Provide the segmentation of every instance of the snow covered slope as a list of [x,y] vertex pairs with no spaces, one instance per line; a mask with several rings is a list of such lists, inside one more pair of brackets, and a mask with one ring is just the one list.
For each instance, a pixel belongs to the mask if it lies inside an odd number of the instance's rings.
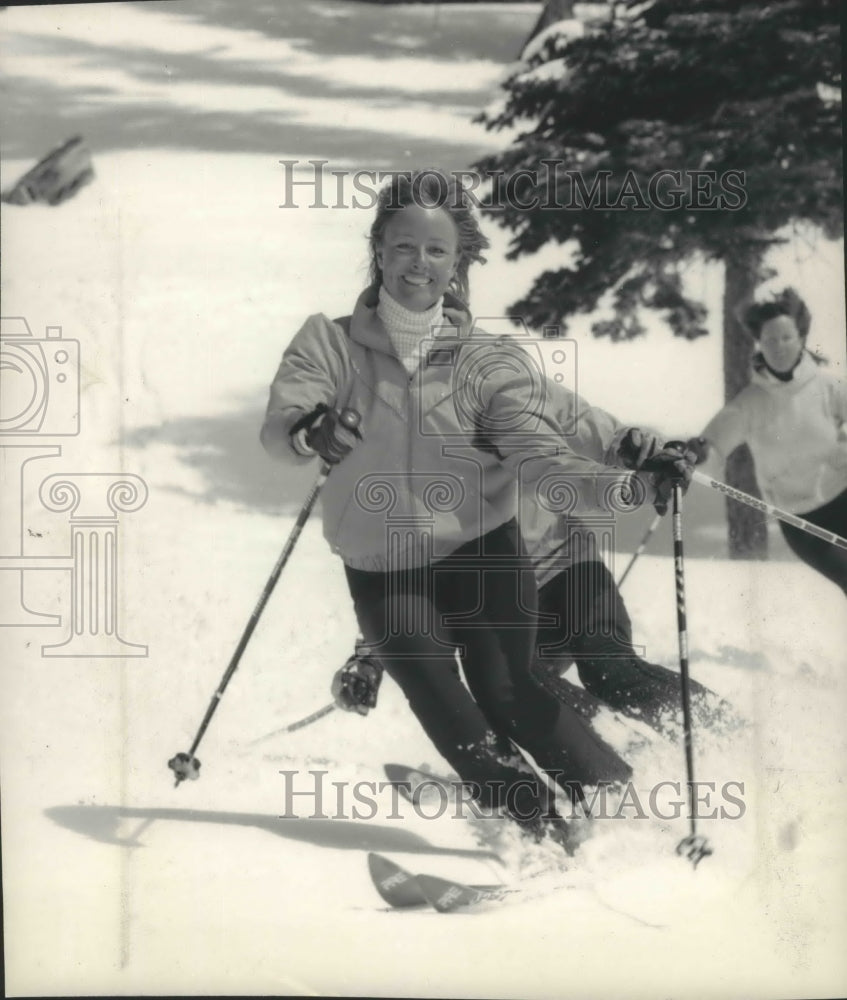
[[[279,128],[263,148],[211,145],[212,122],[178,142],[182,107],[201,117],[225,114],[230,100],[246,115],[257,93],[237,88],[205,97],[188,72],[234,60],[270,72],[279,57],[302,82],[324,72],[305,47],[242,26],[186,31],[190,8],[149,4],[80,27],[81,8],[62,8],[68,40],[58,45],[45,10],[3,12],[4,66],[24,99],[62,74],[80,126],[91,116],[106,137],[124,109],[139,145],[108,143],[94,149],[97,180],[60,209],[2,207],[3,316],[24,316],[37,339],[53,324],[80,344],[80,433],[44,445],[62,449],[19,466],[5,447],[0,512],[5,544],[46,565],[21,577],[0,563],[4,603],[62,617],[59,626],[0,627],[0,770],[7,991],[8,995],[253,994],[540,997],[769,997],[844,993],[845,961],[845,637],[843,598],[826,582],[790,558],[756,565],[691,556],[687,565],[692,674],[740,706],[750,725],[730,738],[697,732],[697,777],[719,790],[734,781],[739,817],[700,823],[716,850],[695,872],[673,852],[687,828],[684,819],[639,818],[635,809],[598,821],[572,861],[522,846],[501,830],[449,817],[426,819],[378,792],[376,814],[353,817],[355,783],[379,781],[384,760],[444,768],[390,681],[384,682],[378,708],[366,719],[336,712],[297,733],[261,738],[329,701],[329,678],[350,652],[356,629],[341,570],[311,520],[198,752],[202,777],[175,790],[166,760],[188,746],[291,526],[313,470],[289,474],[265,458],[257,439],[268,384],[286,342],[309,312],[342,313],[363,283],[368,212],[283,211],[280,158],[305,155]],[[70,554],[69,513],[47,510],[38,495],[45,477],[138,475],[149,489],[146,504],[120,516],[117,618],[122,639],[147,646],[146,657],[42,656],[42,647],[65,640],[70,627],[71,573],[55,559]],[[679,345],[656,329],[640,346],[580,343],[580,390],[629,420],[696,431],[720,402],[718,338]],[[387,912],[367,877],[368,850],[389,854],[406,867],[484,882],[553,864],[539,879],[557,890],[474,916]],[[658,544],[636,567],[624,590],[639,642],[655,662],[677,663],[672,568]],[[815,279],[837,260],[838,248],[797,249],[782,270],[810,296],[828,354],[844,353],[825,318],[843,315],[843,297]],[[503,236],[495,230],[491,262],[474,279],[474,297],[490,316],[514,300],[538,262],[505,263]],[[632,752],[640,792],[684,777],[682,748],[659,738]],[[326,121],[362,105],[362,54],[336,51],[321,85],[336,88]],[[463,85],[430,50],[418,47],[461,105],[499,65],[478,52]],[[144,102],[173,117],[173,148],[143,142]],[[416,134],[391,117],[373,153],[389,164]],[[342,47],[328,22],[363,4],[312,4],[322,46]],[[126,54],[117,76],[86,77],[95,46]],[[301,126],[311,113],[288,77],[273,98]],[[448,151],[458,116],[436,95],[427,110]],[[16,158],[2,161],[4,185],[37,154],[16,134]],[[701,521],[694,509],[689,530],[702,541],[721,537],[719,520]],[[622,745],[633,732],[607,716],[603,734]],[[151,71],[186,49],[168,86]],[[717,303],[715,275],[705,271],[692,276]],[[318,779],[324,792],[319,816],[307,794]],[[372,67],[399,81],[413,65]],[[420,40],[428,23],[418,11],[407,30]],[[507,856],[507,871],[484,855],[492,846]],[[469,130],[452,147],[463,165]],[[322,153],[320,130],[307,152]]]

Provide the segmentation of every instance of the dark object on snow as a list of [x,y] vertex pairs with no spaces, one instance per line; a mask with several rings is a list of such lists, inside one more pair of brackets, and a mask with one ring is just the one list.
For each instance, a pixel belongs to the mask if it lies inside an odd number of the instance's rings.
[[0,196],[0,200],[13,204],[22,205],[38,202],[57,205],[70,198],[84,185],[95,177],[90,154],[81,136],[75,136],[45,156],[39,163],[20,178],[12,188]]

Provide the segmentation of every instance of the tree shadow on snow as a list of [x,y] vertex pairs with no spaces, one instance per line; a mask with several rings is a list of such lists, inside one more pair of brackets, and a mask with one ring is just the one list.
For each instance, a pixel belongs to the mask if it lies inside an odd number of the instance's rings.
[[[156,488],[186,495],[202,503],[230,502],[258,512],[272,514],[292,514],[299,509],[317,474],[317,462],[296,466],[273,461],[260,444],[259,433],[264,417],[264,406],[247,406],[242,409],[209,416],[193,416],[167,420],[158,425],[136,428],[122,436],[121,445],[131,448],[166,445],[176,449],[178,461],[199,473],[203,482],[192,492],[181,486],[162,485]],[[722,495],[694,484],[686,495],[684,519],[685,555],[694,558],[727,558],[726,505]],[[635,512],[616,515],[613,540],[615,554],[611,569],[618,579],[654,517],[653,506],[646,504]],[[650,540],[646,555],[672,557],[671,517],[668,513]],[[770,560],[784,560],[792,557],[779,531],[773,528],[769,534]]]
[[[151,808],[87,805],[49,807],[44,813],[56,823],[97,842],[124,847],[144,847],[138,836],[154,822],[171,821],[257,828],[279,836],[331,849],[396,852],[494,859],[497,855],[485,850],[441,847],[432,844],[423,837],[399,826],[390,826],[373,822],[338,819],[281,818],[275,815],[171,808]],[[120,834],[120,829],[129,822],[135,826],[128,836]]]
[[415,4],[352,3],[348,0],[305,0],[299,3],[281,3],[277,0],[253,0],[248,4],[226,0],[182,0],[178,9],[187,18],[217,26],[261,32],[269,37],[294,40],[299,47],[325,58],[339,57],[367,53],[377,60],[405,54],[461,62],[478,59],[490,59],[505,63],[513,61],[537,18],[537,10],[530,5],[525,9],[486,7],[484,14],[468,5]]
[[[8,74],[3,109],[4,157],[39,156],[63,137],[82,132],[93,151],[155,147],[285,155],[319,155],[333,160],[398,167],[414,162],[467,164],[478,157],[481,149],[462,135],[423,136],[387,125],[386,131],[347,127],[337,106],[327,105],[328,122],[312,121],[298,109],[297,99],[342,99],[361,104],[376,103],[391,108],[407,105],[410,97],[379,69],[380,60],[408,56],[433,60],[431,73],[445,82],[415,100],[437,109],[445,105],[465,108],[468,120],[492,99],[492,85],[468,89],[451,88],[451,78],[468,58],[507,63],[514,58],[533,21],[532,11],[523,16],[487,12],[483,21],[474,11],[419,9],[413,4],[387,10],[383,5],[341,3],[337,0],[296,3],[262,0],[245,4],[238,0],[184,0],[167,4],[126,4],[143,11],[171,16],[173,32],[190,41],[193,24],[232,29],[236,44],[241,30],[280,40],[279,59],[252,58],[248,48],[244,58],[233,58],[224,44],[193,49],[120,44],[62,36],[62,32],[23,31],[26,50],[61,68],[62,60],[104,73],[102,84],[94,79],[74,86],[58,72],[37,76]],[[256,107],[248,99],[243,107],[205,107],[196,94],[204,88],[259,88],[267,107]],[[368,86],[331,78],[332,60],[361,56],[375,63]],[[287,46],[317,58],[314,71],[286,65]],[[145,97],[162,80],[167,82],[172,99]]]
[[275,514],[294,512],[299,509],[318,472],[317,461],[295,466],[275,461],[264,450],[259,440],[259,433],[264,417],[264,406],[211,416],[196,416],[167,420],[160,424],[135,429],[122,436],[121,443],[125,447],[142,449],[149,446],[169,446],[176,449],[178,461],[201,474],[202,482],[196,491],[164,484],[156,488],[188,495],[203,503],[231,502],[259,512]]

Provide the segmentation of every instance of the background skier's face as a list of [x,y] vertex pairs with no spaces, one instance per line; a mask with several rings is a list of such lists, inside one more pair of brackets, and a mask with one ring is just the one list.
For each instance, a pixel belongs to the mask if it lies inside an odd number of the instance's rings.
[[385,288],[397,302],[412,311],[424,311],[431,307],[447,289],[458,264],[458,231],[448,212],[439,208],[425,208],[413,203],[392,215],[385,228],[384,237],[376,255]]
[[788,316],[783,315],[772,318],[762,325],[759,340],[759,347],[766,362],[775,372],[787,372],[794,366],[804,346],[804,342],[793,319]]

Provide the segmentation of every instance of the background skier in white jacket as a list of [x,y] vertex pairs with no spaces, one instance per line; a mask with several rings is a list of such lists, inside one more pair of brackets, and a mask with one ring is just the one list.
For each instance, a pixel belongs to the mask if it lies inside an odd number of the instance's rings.
[[[745,314],[745,323],[757,343],[750,384],[716,414],[703,431],[699,457],[713,467],[712,474],[717,474],[730,452],[746,441],[753,455],[757,481],[764,500],[841,536],[847,535],[847,385],[822,369],[820,360],[805,347],[811,319],[807,306],[795,291],[788,287],[769,301],[752,305]],[[791,549],[804,561],[847,592],[847,551],[780,521],[780,528]]]

